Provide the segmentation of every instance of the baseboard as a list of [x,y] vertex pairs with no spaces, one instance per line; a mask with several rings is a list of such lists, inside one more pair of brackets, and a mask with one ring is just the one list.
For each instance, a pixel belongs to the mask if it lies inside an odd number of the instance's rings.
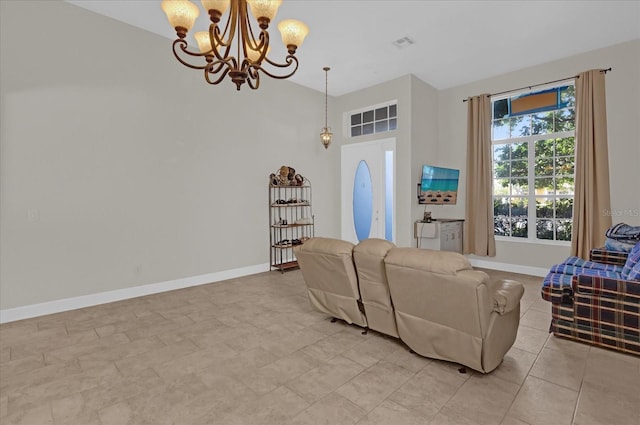
[[503,271],[522,274],[530,275],[534,276],[545,277],[548,273],[548,269],[537,267],[528,266],[504,263],[495,262],[477,259],[473,258],[469,258],[470,263],[475,267],[485,268],[487,269]]
[[216,282],[263,272],[270,270],[269,263],[250,266],[168,281],[137,286],[99,293],[47,302],[8,309],[0,310],[0,323],[5,323],[67,311],[153,294]]

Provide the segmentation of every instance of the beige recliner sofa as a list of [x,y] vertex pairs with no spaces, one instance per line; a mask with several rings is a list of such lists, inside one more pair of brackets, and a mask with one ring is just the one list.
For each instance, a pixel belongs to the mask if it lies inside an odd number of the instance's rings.
[[320,311],[337,318],[399,338],[412,350],[423,356],[456,362],[485,373],[496,368],[515,341],[520,318],[520,300],[524,292],[522,283],[506,280],[491,283],[487,274],[473,269],[467,259],[458,253],[398,247],[391,243],[380,239],[368,239],[356,245],[341,240],[326,238],[312,238],[294,249],[307,287],[311,304]]
[[487,274],[473,269],[466,257],[458,253],[410,248],[397,248],[390,250],[385,259],[385,266],[394,307],[399,336],[412,350],[423,356],[456,362],[485,373],[489,372],[496,368],[515,341],[520,317],[520,300],[524,293],[524,287],[520,282],[506,280],[491,282]]

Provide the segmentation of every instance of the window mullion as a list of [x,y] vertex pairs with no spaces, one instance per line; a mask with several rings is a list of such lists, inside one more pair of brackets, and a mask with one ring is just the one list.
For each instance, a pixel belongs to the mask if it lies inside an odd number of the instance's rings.
[[536,207],[535,184],[535,149],[534,136],[530,136],[528,143],[528,178],[529,190],[528,197],[529,201],[528,218],[529,222],[527,240],[537,241],[536,230]]

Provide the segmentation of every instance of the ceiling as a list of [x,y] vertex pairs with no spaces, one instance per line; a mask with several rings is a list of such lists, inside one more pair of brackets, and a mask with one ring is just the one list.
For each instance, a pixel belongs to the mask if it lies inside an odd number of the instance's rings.
[[[412,74],[437,89],[444,89],[536,65],[588,51],[640,38],[640,1],[518,1],[336,0],[285,0],[279,10],[274,23],[287,18],[300,19],[310,27],[310,33],[296,55],[300,61],[299,71],[289,80],[324,93],[325,77],[322,67],[329,66],[329,95],[337,96],[368,87],[406,75]],[[70,3],[171,39],[177,38],[160,7],[161,0],[65,0]],[[270,57],[279,62],[283,61],[285,54],[276,26],[272,24],[272,46]],[[188,37],[190,44],[195,46],[191,33],[208,28],[208,15],[203,10]],[[408,36],[415,43],[399,49],[392,42]],[[171,54],[171,41],[167,40],[167,54]],[[201,8],[200,1],[193,1]]]

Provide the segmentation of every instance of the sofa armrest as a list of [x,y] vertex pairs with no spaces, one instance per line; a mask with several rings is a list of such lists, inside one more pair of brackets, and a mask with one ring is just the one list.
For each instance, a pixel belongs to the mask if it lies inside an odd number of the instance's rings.
[[494,286],[495,290],[493,294],[493,311],[494,311],[501,315],[508,313],[518,306],[524,293],[524,285],[519,282],[511,280],[502,280],[495,283]]
[[575,294],[584,294],[608,298],[635,300],[636,303],[640,303],[640,281],[631,281],[600,276],[584,275],[577,275],[572,277],[572,287]]
[[617,265],[624,266],[626,262],[628,256],[628,252],[615,251],[611,251],[604,248],[595,248],[590,250],[590,256],[589,260],[600,263]]

